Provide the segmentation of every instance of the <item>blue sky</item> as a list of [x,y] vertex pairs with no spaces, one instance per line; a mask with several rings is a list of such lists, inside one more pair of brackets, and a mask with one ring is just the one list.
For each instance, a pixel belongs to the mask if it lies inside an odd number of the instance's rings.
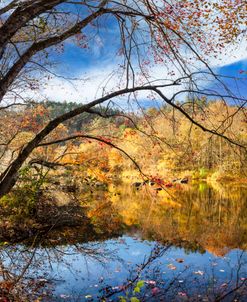
[[66,41],[64,45],[64,52],[57,55],[53,54],[54,58],[58,60],[61,64],[60,63],[58,67],[58,71],[67,73],[65,75],[79,75],[83,70],[87,71],[95,66],[102,65],[102,62],[112,62],[113,57],[115,57],[117,52],[120,47],[119,38],[119,31],[118,26],[114,20],[109,18],[104,20],[100,25],[96,33],[95,28],[90,26],[86,28],[83,32],[86,36],[86,41],[88,42],[89,48],[84,49],[79,47],[75,44],[75,39],[71,39]]
[[[109,17],[103,20],[97,30],[92,25],[85,29],[85,34],[91,37],[89,49],[83,49],[76,46],[70,39],[65,42],[64,52],[58,53],[52,49],[52,58],[56,64],[53,71],[62,77],[51,78],[41,88],[40,94],[41,98],[45,98],[57,101],[68,101],[85,102],[90,101],[94,98],[102,95],[106,85],[109,90],[117,87],[119,83],[119,74],[115,73],[113,77],[112,72],[117,70],[122,60],[117,55],[117,50],[120,48],[118,24]],[[240,97],[247,97],[247,41],[242,40],[238,45],[227,45],[226,52],[217,59],[213,58],[209,59],[210,66],[219,74],[227,76],[240,78],[236,81],[235,79],[225,78],[224,82],[229,89],[236,95]],[[151,78],[153,80],[163,78],[167,78],[167,69],[161,64],[150,68]],[[201,81],[200,84],[204,85],[203,88],[220,89],[213,83],[208,83]],[[147,96],[140,94],[139,99],[146,107],[151,102],[147,100]],[[81,78],[76,82],[67,81],[63,77],[76,78]],[[171,89],[165,92],[169,98],[175,91]],[[144,52],[144,60],[149,59],[149,55]],[[25,94],[32,97],[32,92],[25,91]]]
[[[87,29],[86,33],[91,39],[89,43],[89,49],[80,48],[74,44],[71,40],[66,41],[63,53],[56,54],[53,50],[52,57],[57,64],[54,71],[59,74],[65,77],[78,78],[82,79],[82,81],[69,82],[64,79],[51,79],[42,92],[43,96],[56,101],[69,101],[84,102],[91,101],[93,98],[101,96],[104,87],[107,86],[109,91],[118,85],[119,76],[117,73],[112,77],[112,72],[118,68],[121,62],[121,58],[117,54],[120,46],[119,39],[119,34],[116,23],[108,19],[95,35],[95,28]],[[222,55],[219,59],[211,59],[210,64],[217,73],[222,75],[239,78],[238,80],[227,78],[224,79],[225,84],[231,89],[234,94],[240,97],[247,97],[247,42],[242,44],[229,46],[226,50],[226,54]],[[161,64],[150,68],[151,78],[154,79],[167,78],[167,69]],[[145,107],[154,105],[154,103],[147,100],[147,95],[139,95],[139,99]],[[213,83],[203,83],[203,88],[220,89]],[[170,98],[174,90],[165,91]],[[143,59],[149,59],[148,55],[146,54]]]
[[223,75],[225,76],[234,77],[237,79],[226,78],[224,81],[229,88],[238,96],[247,98],[247,60],[241,60],[232,64],[226,65],[218,69],[218,73]]

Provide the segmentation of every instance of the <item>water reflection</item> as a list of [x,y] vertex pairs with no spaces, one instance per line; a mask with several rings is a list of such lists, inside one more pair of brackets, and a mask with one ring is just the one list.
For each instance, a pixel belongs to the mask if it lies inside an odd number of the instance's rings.
[[195,249],[207,250],[217,255],[222,255],[234,248],[247,249],[247,187],[238,186],[214,184],[210,186],[205,183],[188,186],[183,186],[179,188],[162,191],[154,195],[151,189],[146,189],[134,192],[128,186],[121,195],[113,195],[111,199],[118,212],[123,218],[125,224],[131,226],[136,225],[141,230],[143,238],[148,238],[160,241],[172,240],[191,243]]
[[[69,227],[57,230],[53,228],[41,237],[37,236],[21,244],[11,244],[3,243],[0,249],[0,266],[1,272],[0,301],[120,301],[120,295],[127,301],[135,298],[141,301],[246,301],[247,243],[247,225],[246,221],[247,197],[247,189],[243,186],[226,186],[202,183],[189,186],[185,185],[158,192],[148,187],[138,191],[127,185],[109,186],[109,192],[84,192],[82,205],[88,219],[87,226]],[[136,289],[138,283],[142,285],[140,289]]]
[[[1,254],[2,265],[5,266],[8,277],[4,280],[9,282],[2,292],[2,296],[9,289],[11,293],[5,301],[119,301],[120,295],[127,301],[131,301],[131,298],[136,298],[140,301],[245,301],[247,288],[246,283],[247,255],[238,249],[229,253],[224,257],[217,257],[207,252],[205,254],[193,253],[187,254],[185,250],[168,245],[164,246],[153,242],[143,241],[137,238],[124,236],[118,239],[101,242],[95,242],[73,246],[63,246],[51,248],[38,247],[28,250],[23,246],[6,247]],[[142,285],[139,292],[136,288],[140,281]]]

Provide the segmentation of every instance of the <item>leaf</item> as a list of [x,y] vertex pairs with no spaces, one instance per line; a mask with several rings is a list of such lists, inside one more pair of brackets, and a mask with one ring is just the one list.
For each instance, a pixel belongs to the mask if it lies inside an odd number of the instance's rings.
[[204,272],[199,270],[195,272],[194,273],[194,274],[198,275],[202,275],[200,276],[204,275]]
[[176,258],[178,259],[174,259],[179,263],[183,263],[184,261],[184,259],[180,258]]
[[170,264],[166,266],[171,270],[176,270],[177,269],[176,266],[172,265],[174,264]]
[[137,287],[141,288],[142,287],[144,286],[144,282],[145,281],[141,280],[137,282]]
[[140,287],[136,286],[133,291],[134,295],[136,293],[140,293]]
[[139,299],[135,297],[131,297],[130,300],[132,302],[140,302],[140,300]]
[[8,242],[0,242],[0,245],[8,245]]
[[69,295],[62,294],[59,296],[63,299],[66,299],[70,297]]

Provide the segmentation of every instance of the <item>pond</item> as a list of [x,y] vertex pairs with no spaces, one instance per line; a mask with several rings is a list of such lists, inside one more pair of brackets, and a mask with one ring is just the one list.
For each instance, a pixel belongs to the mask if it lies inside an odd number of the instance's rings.
[[5,281],[15,275],[15,286],[17,295],[22,294],[26,301],[189,301],[247,301],[247,223],[246,219],[247,205],[247,187],[243,185],[228,185],[199,183],[191,185],[180,185],[162,192],[149,188],[142,188],[138,191],[129,186],[109,186],[108,191],[84,193],[80,196],[82,205],[87,204],[87,215],[91,220],[90,228],[80,227],[51,230],[41,239],[35,238],[24,244],[1,245],[1,262],[2,274]]

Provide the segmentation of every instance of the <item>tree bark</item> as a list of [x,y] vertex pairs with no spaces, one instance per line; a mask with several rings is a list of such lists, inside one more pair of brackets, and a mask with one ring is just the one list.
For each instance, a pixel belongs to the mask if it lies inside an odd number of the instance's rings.
[[[6,21],[0,29],[0,49],[3,49],[5,46],[14,35],[31,20],[37,16],[43,13],[61,3],[66,2],[63,0],[56,0],[50,1],[44,0],[42,1],[32,1],[30,5],[24,5],[28,3],[19,3],[15,10]],[[5,12],[4,7],[1,12],[3,13]],[[8,11],[9,7],[5,7]]]

